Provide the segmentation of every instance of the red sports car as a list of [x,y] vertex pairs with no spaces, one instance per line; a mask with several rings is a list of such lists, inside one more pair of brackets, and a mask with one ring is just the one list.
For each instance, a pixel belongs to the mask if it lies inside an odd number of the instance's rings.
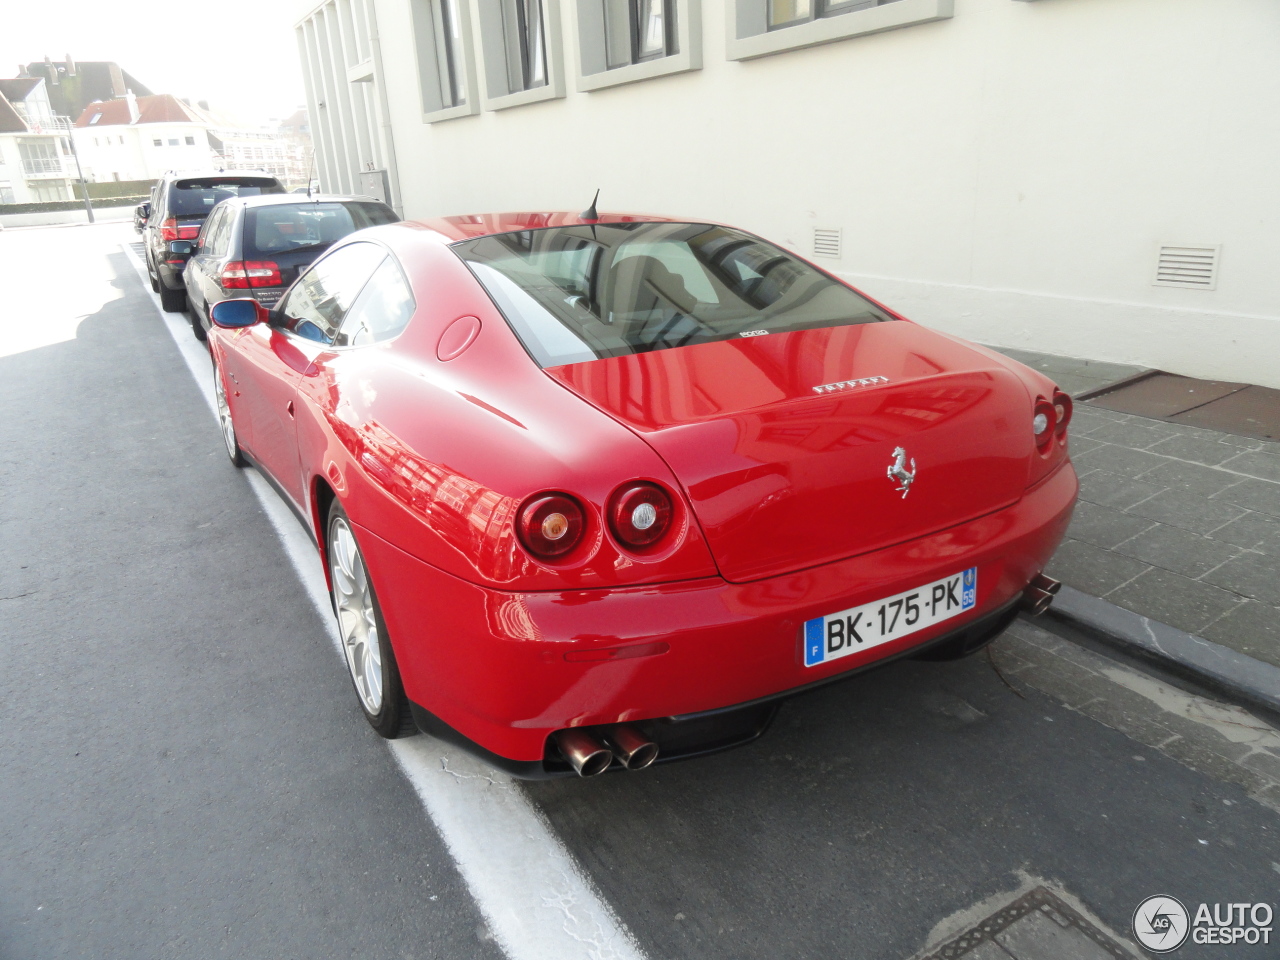
[[983,647],[1024,607],[1043,609],[1057,585],[1041,573],[1066,529],[1079,487],[1065,445],[1072,401],[1044,376],[1003,356],[915,324],[791,253],[731,226],[639,216],[548,213],[456,217],[375,227],[349,236],[315,263],[270,312],[250,299],[216,304],[211,346],[224,437],[233,462],[253,461],[297,510],[320,547],[358,700],[375,730],[390,738],[417,727],[465,746],[519,776],[583,775],[709,752],[759,736],[782,698],[904,655],[952,660]]

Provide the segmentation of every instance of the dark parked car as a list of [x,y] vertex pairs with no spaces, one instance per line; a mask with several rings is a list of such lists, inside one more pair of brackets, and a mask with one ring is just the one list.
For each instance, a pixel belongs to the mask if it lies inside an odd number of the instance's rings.
[[[184,277],[193,331],[203,341],[210,326],[209,307],[220,300],[249,296],[268,308],[274,305],[302,269],[306,268],[334,243],[359,229],[400,221],[392,208],[374,199],[339,196],[314,196],[309,199],[288,195],[239,197],[221,202],[209,217],[197,240],[192,243]],[[188,244],[171,243],[169,257],[180,259]]]
[[135,207],[133,219],[134,231],[140,234],[146,225],[150,210],[150,201],[139,204]]
[[185,260],[170,256],[168,244],[176,240],[195,240],[205,220],[219,202],[232,197],[268,194],[285,194],[285,189],[278,179],[268,174],[235,172],[185,176],[167,174],[153,186],[143,233],[146,265],[152,289],[159,293],[164,311],[180,312],[185,308],[186,299],[182,276]]

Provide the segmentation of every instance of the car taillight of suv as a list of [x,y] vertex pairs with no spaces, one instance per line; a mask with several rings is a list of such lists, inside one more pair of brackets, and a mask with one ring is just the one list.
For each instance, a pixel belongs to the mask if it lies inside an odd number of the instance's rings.
[[193,240],[197,238],[201,228],[201,224],[178,226],[176,218],[170,217],[161,224],[161,238],[166,242],[177,240]]
[[253,287],[273,287],[282,285],[282,277],[277,263],[273,261],[229,261],[221,271],[220,282],[223,289],[247,289]]

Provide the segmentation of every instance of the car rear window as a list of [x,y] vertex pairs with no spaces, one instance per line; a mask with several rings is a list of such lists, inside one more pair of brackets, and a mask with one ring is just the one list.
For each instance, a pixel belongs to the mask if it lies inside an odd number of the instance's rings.
[[451,246],[481,282],[533,357],[545,367],[714,341],[822,327],[885,321],[893,318],[849,288],[788,253],[749,234],[721,226],[693,223],[611,223],[514,232],[459,242]]
[[169,215],[174,216],[188,216],[207,215],[218,202],[236,196],[254,196],[264,194],[281,194],[285,192],[283,186],[273,178],[231,178],[223,180],[212,178],[206,179],[174,182],[169,193]]
[[249,259],[266,258],[273,254],[324,249],[353,232],[366,227],[396,222],[400,219],[392,209],[381,203],[356,201],[344,202],[301,202],[250,207],[246,211],[244,233],[244,256]]

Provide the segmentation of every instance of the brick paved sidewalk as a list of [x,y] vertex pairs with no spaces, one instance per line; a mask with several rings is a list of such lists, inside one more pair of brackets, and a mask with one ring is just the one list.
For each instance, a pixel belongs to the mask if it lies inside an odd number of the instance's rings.
[[[1079,403],[1070,429],[1070,451],[1081,480],[1081,499],[1065,541],[1046,572],[1080,590],[1280,667],[1280,444],[1119,413]],[[1119,379],[1138,369],[1009,351],[1004,351],[1054,376],[1064,389],[1077,391],[1098,385],[1099,378]]]

